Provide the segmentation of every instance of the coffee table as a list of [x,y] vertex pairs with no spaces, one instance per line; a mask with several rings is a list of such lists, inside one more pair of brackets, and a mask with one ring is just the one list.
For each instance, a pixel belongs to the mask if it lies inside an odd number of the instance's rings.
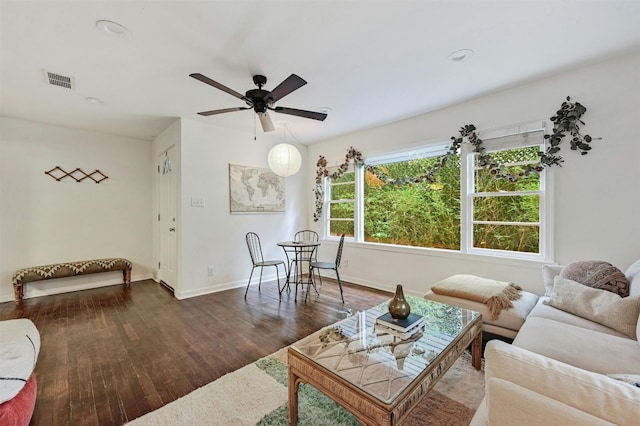
[[474,311],[419,298],[407,296],[412,312],[424,315],[425,330],[404,340],[374,329],[375,319],[387,311],[388,302],[352,316],[325,328],[295,343],[288,348],[289,394],[289,418],[292,425],[297,424],[298,406],[298,388],[301,382],[310,384],[355,415],[362,425],[399,425],[468,347],[472,346],[472,363],[477,370],[481,368],[481,346],[482,326],[481,315]]

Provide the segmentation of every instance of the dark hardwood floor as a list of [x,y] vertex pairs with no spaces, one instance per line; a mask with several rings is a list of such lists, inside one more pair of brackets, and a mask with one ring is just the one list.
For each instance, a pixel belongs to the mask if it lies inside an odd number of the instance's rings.
[[23,300],[22,306],[9,302],[0,304],[0,320],[29,317],[41,332],[41,348],[35,372],[38,386],[36,408],[30,425],[120,425],[162,406],[226,374],[280,349],[325,326],[344,318],[347,310],[364,310],[389,298],[393,294],[344,283],[345,304],[341,304],[337,283],[325,278],[320,297],[310,297],[305,303],[298,293],[298,302],[294,302],[293,293],[284,293],[280,303],[274,283],[262,283],[262,292],[252,285],[245,301],[243,288],[236,289],[179,301],[160,285],[150,280],[132,283],[130,290],[121,285]]

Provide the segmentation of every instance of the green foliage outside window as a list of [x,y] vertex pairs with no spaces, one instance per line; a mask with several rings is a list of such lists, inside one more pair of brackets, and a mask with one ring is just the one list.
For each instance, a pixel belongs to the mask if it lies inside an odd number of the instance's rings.
[[485,248],[520,252],[539,253],[540,228],[538,224],[540,217],[540,198],[537,194],[525,195],[511,195],[505,196],[504,193],[512,193],[516,191],[540,191],[540,174],[525,174],[526,167],[539,161],[539,146],[529,147],[502,151],[490,154],[493,161],[505,165],[502,167],[508,174],[519,177],[514,181],[498,178],[488,169],[476,169],[474,179],[475,193],[489,193],[488,195],[474,197],[473,211],[475,221],[485,221],[525,223],[528,225],[502,224],[475,224],[473,230],[473,246],[479,248]]
[[[370,172],[366,172],[364,192],[364,221],[365,241],[424,247],[433,247],[458,250],[460,246],[460,166],[459,157],[455,156],[442,168],[433,183],[428,181],[405,185],[386,184]],[[392,178],[401,179],[408,176],[417,176],[433,166],[440,159],[434,158],[428,158],[376,166]]]
[[[330,194],[331,194],[329,210],[330,217],[329,226],[329,234],[335,236],[339,236],[343,234],[352,238],[355,234],[354,224],[355,210],[355,172],[347,172],[338,177],[330,180],[331,189]],[[342,200],[349,200],[344,202],[337,202]]]
[[[370,172],[365,172],[364,201],[364,221],[365,241],[456,250],[460,250],[460,160],[458,155],[448,161],[437,174],[435,182],[421,182],[408,185],[395,185],[383,182]],[[539,198],[538,194],[504,196],[504,192],[523,191],[538,191],[540,187],[540,174],[524,174],[514,181],[499,177],[488,169],[477,169],[475,175],[476,193],[491,193],[486,195],[474,197],[474,217],[475,221],[513,222],[518,224],[474,224],[474,247],[537,253],[539,249]],[[539,146],[530,147],[492,153],[491,157],[504,166],[505,171],[518,176],[530,163],[539,160]],[[375,166],[391,178],[398,179],[419,175],[435,165],[439,158],[427,158]]]

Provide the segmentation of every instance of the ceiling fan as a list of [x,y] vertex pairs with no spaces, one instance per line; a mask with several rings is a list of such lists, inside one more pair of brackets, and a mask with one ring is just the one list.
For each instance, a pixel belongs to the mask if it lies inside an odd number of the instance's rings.
[[225,92],[244,101],[249,106],[222,109],[200,112],[198,114],[203,116],[207,116],[236,111],[252,109],[257,113],[264,131],[269,132],[274,130],[274,126],[268,114],[268,110],[291,115],[322,121],[327,118],[327,114],[323,113],[278,106],[273,106],[276,102],[285,96],[305,85],[307,82],[299,76],[292,74],[271,91],[261,89],[267,83],[267,78],[262,75],[253,75],[253,81],[259,89],[250,89],[243,95],[199,73],[192,73],[191,77]]

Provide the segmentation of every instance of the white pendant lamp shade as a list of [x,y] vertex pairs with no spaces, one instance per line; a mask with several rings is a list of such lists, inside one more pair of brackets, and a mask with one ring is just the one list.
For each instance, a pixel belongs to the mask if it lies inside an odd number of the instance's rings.
[[275,145],[269,152],[267,160],[270,169],[276,174],[283,177],[287,177],[293,175],[299,171],[302,162],[301,155],[297,148],[292,145],[284,143]]

